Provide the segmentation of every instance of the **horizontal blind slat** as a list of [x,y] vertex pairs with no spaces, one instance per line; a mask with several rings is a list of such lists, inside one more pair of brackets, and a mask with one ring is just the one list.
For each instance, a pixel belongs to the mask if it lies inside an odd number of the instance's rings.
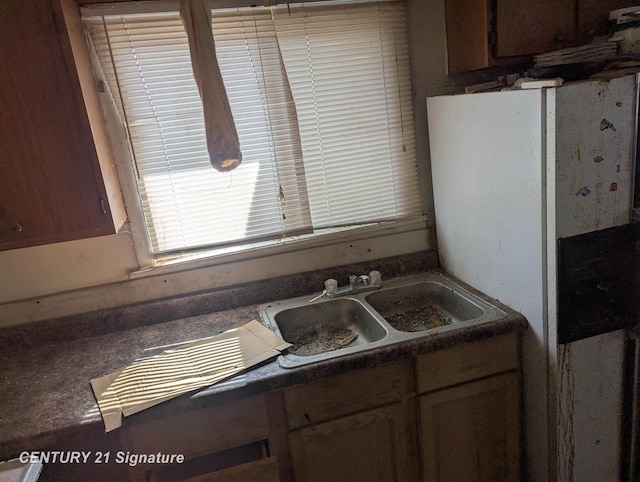
[[[112,54],[117,68],[106,68],[105,72],[111,91],[122,90],[121,116],[128,118],[132,144],[140,174],[139,189],[153,251],[158,253],[208,244],[217,244],[269,235],[278,237],[286,232],[303,230],[310,225],[304,182],[297,164],[301,156],[297,129],[290,128],[292,120],[296,123],[292,97],[284,87],[271,88],[286,81],[270,13],[233,12],[214,16],[213,23],[219,61],[239,134],[244,161],[238,169],[226,176],[213,171],[208,162],[201,101],[193,78],[186,35],[178,15],[107,17],[102,21],[87,20],[87,28],[103,65],[109,66]],[[282,206],[279,187],[285,194],[289,205]],[[273,100],[266,108],[265,89]]]
[[393,218],[420,213],[412,119],[412,105],[408,67],[408,40],[406,34],[406,13],[401,3],[390,6],[352,5],[333,10],[302,7],[275,9],[276,28],[299,116],[301,140],[307,168],[305,172],[314,226],[330,226],[356,220],[364,222],[381,217]]
[[[415,159],[405,6],[400,2],[300,6],[214,11],[212,17],[217,55],[240,138],[244,161],[238,169],[223,176],[209,168],[199,94],[193,81],[187,39],[177,14],[110,16],[85,22],[121,116],[126,116],[141,179],[138,186],[154,253],[281,236],[311,228],[401,218],[420,213]],[[117,67],[110,64],[112,54]]]

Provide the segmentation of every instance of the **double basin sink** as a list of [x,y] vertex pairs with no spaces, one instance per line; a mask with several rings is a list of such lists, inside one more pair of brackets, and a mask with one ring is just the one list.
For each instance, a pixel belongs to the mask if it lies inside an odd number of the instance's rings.
[[397,343],[497,320],[506,316],[505,312],[481,299],[438,271],[385,281],[382,287],[374,290],[349,294],[334,298],[326,298],[311,302],[312,296],[308,296],[265,304],[260,307],[260,314],[264,324],[293,346],[277,359],[283,368],[291,368]]

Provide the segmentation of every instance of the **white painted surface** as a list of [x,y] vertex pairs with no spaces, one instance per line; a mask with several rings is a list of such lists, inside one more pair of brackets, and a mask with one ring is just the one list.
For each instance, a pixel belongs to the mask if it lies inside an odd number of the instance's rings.
[[546,153],[543,142],[542,91],[531,90],[429,98],[427,104],[430,138],[437,239],[441,263],[445,270],[523,314],[529,322],[530,328],[525,334],[523,342],[523,362],[525,429],[525,471],[536,480],[545,480],[547,461],[547,353],[545,291],[542,266],[546,263],[545,253],[544,206],[541,194]]
[[[542,91],[489,93],[427,99],[438,244],[443,267],[475,287],[525,315],[531,326],[523,341],[523,358],[525,425],[525,472],[529,480],[617,480],[619,459],[622,348],[621,332],[595,337],[565,346],[557,347],[556,242],[558,238],[628,223],[631,203],[631,159],[635,121],[635,78],[631,76],[605,83],[584,81]],[[603,118],[616,128],[599,130]]]
[[[635,78],[630,76],[606,82],[588,82],[571,84],[557,90],[557,141],[556,184],[555,202],[557,217],[555,228],[557,239],[630,223],[632,158],[634,152],[635,104]],[[617,479],[619,475],[621,406],[622,402],[622,364],[624,349],[624,330],[571,343],[552,350],[563,370],[558,375],[558,416],[560,420],[573,420],[570,426],[558,425],[559,454],[558,463],[560,480],[600,481]],[[614,127],[600,128],[603,120],[607,121]]]
[[[67,291],[47,296],[38,296],[5,304],[0,309],[0,327],[9,326],[73,314],[99,310],[167,297],[215,289],[292,274],[428,250],[430,245],[429,232],[423,228],[373,235],[365,239],[344,239],[318,246],[248,259],[231,263],[185,265],[167,272],[149,272],[134,278]],[[100,256],[85,259],[86,265],[96,261]],[[70,270],[70,281],[78,280],[77,274]],[[105,264],[115,259],[105,257]]]
[[[557,396],[557,362],[556,351],[550,347],[556,347],[557,339],[557,323],[558,301],[556,294],[558,281],[557,264],[557,239],[554,227],[557,221],[557,212],[555,208],[555,201],[556,165],[557,159],[556,146],[558,133],[556,119],[556,105],[557,89],[544,89],[544,113],[546,136],[546,180],[541,191],[541,199],[545,200],[546,222],[542,224],[546,235],[546,265],[541,266],[546,273],[546,288],[544,304],[546,311],[547,366],[546,371],[548,379],[547,384],[547,407],[556,407],[558,403]],[[557,480],[557,430],[558,422],[557,411],[548,409],[548,463],[550,480]]]
[[623,370],[622,358],[625,335],[623,329],[614,332],[578,341],[570,344],[572,358],[567,365],[572,370],[574,384],[571,404],[563,408],[568,412],[572,412],[574,452],[573,457],[573,476],[570,480],[585,482],[616,481],[619,477],[620,434]]
[[38,296],[42,296],[90,286],[126,280],[128,272],[135,270],[138,266],[130,236],[126,233],[115,235],[0,252],[0,303]]
[[[558,132],[556,173],[557,177],[556,196],[558,238],[580,234],[626,224],[630,222],[632,166],[635,120],[635,77],[629,76],[606,82],[593,82],[570,84],[557,90],[557,126]],[[601,130],[600,125],[604,119],[614,127]],[[584,187],[590,193],[585,196],[578,194]]]

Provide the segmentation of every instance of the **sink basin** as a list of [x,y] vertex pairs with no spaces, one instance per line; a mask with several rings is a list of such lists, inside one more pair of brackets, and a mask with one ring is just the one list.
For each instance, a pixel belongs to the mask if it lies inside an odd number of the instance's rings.
[[293,345],[278,358],[278,363],[284,368],[292,368],[363,351],[497,320],[507,315],[504,311],[480,298],[438,271],[421,274],[385,281],[382,287],[376,290],[349,294],[338,298],[323,298],[310,304],[313,295],[265,304],[260,307],[260,315],[265,325]]
[[484,311],[478,305],[452,288],[436,282],[425,281],[409,285],[380,291],[366,296],[365,300],[394,328],[400,331],[409,332],[423,331],[482,317]]
[[311,303],[307,298],[286,302],[274,303],[266,306],[262,312],[262,319],[286,341],[292,344],[280,365],[287,366],[297,366],[368,348],[376,342],[384,339],[388,332],[377,315],[361,302],[351,298],[340,298]]
[[338,299],[285,310],[275,314],[275,321],[284,339],[294,345],[288,352],[303,356],[310,356],[342,348],[359,346],[379,340],[386,336],[386,331],[371,312],[366,309],[361,303],[351,299]]

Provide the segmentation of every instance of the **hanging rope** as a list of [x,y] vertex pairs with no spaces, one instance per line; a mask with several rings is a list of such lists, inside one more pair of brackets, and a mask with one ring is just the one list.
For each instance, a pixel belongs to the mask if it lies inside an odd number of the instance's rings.
[[208,0],[181,0],[180,7],[180,16],[188,36],[193,73],[203,105],[207,146],[212,166],[219,171],[223,172],[232,170],[238,166],[242,159],[237,131],[217,60],[212,30],[211,10],[208,6]]

